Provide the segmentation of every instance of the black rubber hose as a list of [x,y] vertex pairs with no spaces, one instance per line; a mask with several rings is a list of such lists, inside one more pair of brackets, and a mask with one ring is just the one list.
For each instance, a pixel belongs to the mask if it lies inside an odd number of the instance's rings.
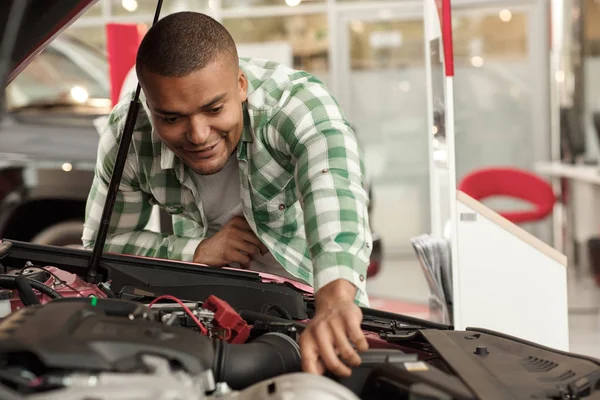
[[[60,294],[48,286],[38,281],[31,279],[27,278],[27,282],[34,288],[54,299],[63,298]],[[0,287],[3,287],[11,289],[17,289],[16,280],[16,276],[4,275],[0,275]]]
[[255,321],[276,322],[289,324],[297,329],[297,330],[302,331],[306,328],[307,324],[294,320],[282,318],[268,314],[247,310],[240,310],[239,313],[242,318],[250,323]]
[[40,304],[40,302],[26,276],[21,275],[15,278],[15,284],[20,298],[24,306],[28,306]]
[[241,390],[255,383],[287,373],[300,372],[302,369],[299,345],[288,336],[278,333],[266,333],[250,343],[232,345],[223,341],[218,341],[216,351],[213,371],[215,371],[217,382],[226,382],[233,390]]

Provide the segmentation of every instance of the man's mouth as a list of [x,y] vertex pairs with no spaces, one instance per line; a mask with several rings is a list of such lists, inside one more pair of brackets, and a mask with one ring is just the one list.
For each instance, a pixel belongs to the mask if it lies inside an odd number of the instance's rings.
[[200,149],[195,149],[185,150],[189,155],[191,157],[199,160],[212,158],[214,156],[219,152],[218,148],[222,140],[218,140],[217,142],[209,146],[204,147]]
[[212,145],[199,150],[197,151],[201,153],[210,151],[216,147],[219,143],[220,142],[216,142],[216,143]]
[[221,141],[217,141],[217,142],[209,146],[205,147],[201,149],[186,150],[186,151],[194,153],[203,153],[208,152],[214,149],[220,142]]

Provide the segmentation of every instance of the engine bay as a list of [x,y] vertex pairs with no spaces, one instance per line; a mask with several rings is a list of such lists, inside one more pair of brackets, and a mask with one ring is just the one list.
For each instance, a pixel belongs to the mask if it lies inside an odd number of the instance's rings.
[[[57,263],[66,269],[43,265],[39,246],[15,242],[2,242],[8,245],[0,279],[0,303],[5,303],[3,319],[0,323],[0,389],[6,391],[2,399],[148,399],[277,398],[369,399],[382,398],[382,390],[391,390],[378,382],[387,380],[385,371],[373,372],[383,365],[401,368],[408,374],[426,371],[449,378],[443,391],[427,385],[421,390],[441,395],[448,390],[455,391],[459,398],[473,398],[460,380],[420,361],[420,344],[411,354],[381,340],[382,335],[394,335],[402,325],[414,330],[413,324],[366,317],[362,328],[372,333],[372,348],[362,355],[363,361],[350,378],[340,379],[330,374],[323,376],[303,373],[298,338],[314,311],[311,294],[302,292],[284,283],[265,283],[243,273],[210,277],[211,269],[197,269],[203,283],[196,282],[189,276],[178,285],[165,279],[157,265],[145,259],[145,277],[136,274],[136,265],[143,260],[130,259],[126,268],[115,262],[103,271],[98,284],[87,283],[78,272],[73,254]],[[395,398],[409,398],[410,385],[394,389]],[[200,300],[203,292],[220,292],[226,299],[211,294]],[[177,268],[170,267],[169,277],[177,275]]]
[[[23,307],[12,313],[0,323],[0,382],[5,388],[27,399],[172,399],[191,400],[219,398],[228,399],[274,399],[303,398],[336,399],[383,398],[384,371],[372,374],[376,366],[403,368],[408,374],[412,371],[430,371],[432,380],[444,378],[446,390],[454,391],[458,398],[472,398],[468,390],[457,378],[451,377],[418,360],[418,356],[396,349],[373,349],[364,354],[361,369],[344,381],[331,376],[319,376],[302,372],[298,335],[297,323],[281,321],[275,318],[255,319],[252,326],[225,302],[213,296],[202,302],[184,302],[172,296],[158,296],[149,305],[127,300],[94,297],[64,297],[40,304]],[[422,394],[435,395],[435,386],[423,385]],[[394,392],[395,398],[407,398],[410,390],[403,395],[399,386]],[[440,390],[434,398],[445,398]]]
[[562,352],[499,333],[475,328],[460,332],[449,326],[369,308],[363,308],[362,328],[369,343],[369,350],[361,354],[361,366],[353,368],[350,378],[340,378],[326,372],[323,376],[303,373],[298,338],[314,315],[314,296],[286,281],[272,282],[246,271],[233,271],[120,255],[105,255],[99,269],[98,280],[94,283],[84,280],[90,252],[4,240],[0,245],[0,398],[8,400],[133,399],[187,400],[208,399],[302,399],[312,397],[322,399],[573,399],[594,398],[600,389],[600,360]]

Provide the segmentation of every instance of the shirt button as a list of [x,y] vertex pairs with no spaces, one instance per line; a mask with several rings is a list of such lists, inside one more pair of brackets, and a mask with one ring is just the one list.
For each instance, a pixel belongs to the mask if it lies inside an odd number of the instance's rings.
[[322,173],[326,173],[329,172],[329,169],[326,168],[322,170]]
[[362,283],[364,280],[364,276],[362,275],[360,275],[359,278]]
[[280,204],[279,206],[279,210],[283,210],[287,207],[283,204]]
[[368,248],[372,247],[370,245],[370,243],[366,243],[366,247]]

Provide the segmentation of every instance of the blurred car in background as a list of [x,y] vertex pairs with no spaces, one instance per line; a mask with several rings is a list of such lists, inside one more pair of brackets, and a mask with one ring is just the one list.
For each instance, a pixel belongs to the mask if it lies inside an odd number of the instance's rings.
[[6,111],[0,133],[0,236],[38,243],[56,245],[80,244],[86,198],[92,181],[99,137],[93,120],[110,112],[110,90],[108,78],[108,63],[104,54],[69,36],[61,35],[23,70],[6,89]]

